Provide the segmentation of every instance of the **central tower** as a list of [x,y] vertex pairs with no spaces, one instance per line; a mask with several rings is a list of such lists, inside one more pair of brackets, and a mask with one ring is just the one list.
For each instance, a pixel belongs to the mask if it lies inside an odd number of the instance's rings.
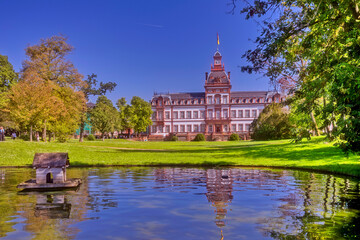
[[230,94],[231,90],[230,77],[230,72],[226,73],[224,65],[222,62],[222,57],[218,49],[213,56],[214,62],[211,66],[211,70],[210,75],[207,71],[205,74],[205,86],[204,84],[205,91],[206,113],[206,124],[207,132],[220,133],[228,131],[229,127],[230,120],[229,116],[230,108]]

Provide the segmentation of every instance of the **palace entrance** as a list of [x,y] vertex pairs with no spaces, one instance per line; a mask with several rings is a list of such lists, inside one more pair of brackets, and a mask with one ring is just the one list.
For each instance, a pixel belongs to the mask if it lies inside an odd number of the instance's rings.
[[215,132],[217,133],[221,133],[221,125],[216,125],[215,128]]

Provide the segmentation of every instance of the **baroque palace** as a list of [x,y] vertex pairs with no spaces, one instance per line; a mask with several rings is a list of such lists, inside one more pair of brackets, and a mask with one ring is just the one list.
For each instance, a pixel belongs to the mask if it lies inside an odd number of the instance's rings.
[[266,91],[231,91],[230,71],[226,73],[220,52],[217,50],[213,56],[214,64],[211,64],[211,73],[205,72],[205,92],[164,93],[154,93],[151,103],[153,114],[152,118],[153,124],[150,128],[149,139],[158,139],[169,138],[174,135],[178,136],[179,140],[192,140],[199,133],[203,133],[207,140],[227,140],[231,133],[237,133],[243,139],[250,139],[250,125],[254,119],[256,119],[265,106],[273,102],[280,102],[285,100],[285,96],[278,93]]

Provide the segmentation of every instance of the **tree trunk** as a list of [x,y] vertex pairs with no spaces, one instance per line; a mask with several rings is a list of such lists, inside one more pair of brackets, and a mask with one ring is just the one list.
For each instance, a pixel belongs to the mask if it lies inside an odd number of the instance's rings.
[[43,131],[42,136],[44,142],[47,142],[46,135],[46,119],[44,122],[44,127]]
[[320,136],[320,135],[317,123],[313,113],[313,111],[310,112],[311,119],[314,125],[315,129],[315,134],[316,136]]
[[85,121],[84,117],[81,118],[80,131],[79,142],[83,142],[84,132],[85,125]]
[[55,137],[55,131],[53,134],[53,139],[54,143],[56,138]]
[[[32,136],[33,133],[32,128],[32,124],[30,127],[30,142],[32,142],[33,141]],[[19,134],[19,136],[20,136],[20,135]]]
[[53,133],[49,132],[48,141],[51,142],[51,134]]

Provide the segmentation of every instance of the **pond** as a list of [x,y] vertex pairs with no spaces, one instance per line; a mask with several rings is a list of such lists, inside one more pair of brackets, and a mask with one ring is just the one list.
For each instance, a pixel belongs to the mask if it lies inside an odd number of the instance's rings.
[[68,168],[68,178],[77,177],[83,178],[83,184],[75,191],[33,192],[21,192],[15,188],[18,183],[34,177],[34,169],[0,169],[0,239],[173,239],[330,239],[352,239],[360,237],[360,180],[345,177],[301,171],[285,170],[241,168],[168,168],[133,167],[129,168]]

